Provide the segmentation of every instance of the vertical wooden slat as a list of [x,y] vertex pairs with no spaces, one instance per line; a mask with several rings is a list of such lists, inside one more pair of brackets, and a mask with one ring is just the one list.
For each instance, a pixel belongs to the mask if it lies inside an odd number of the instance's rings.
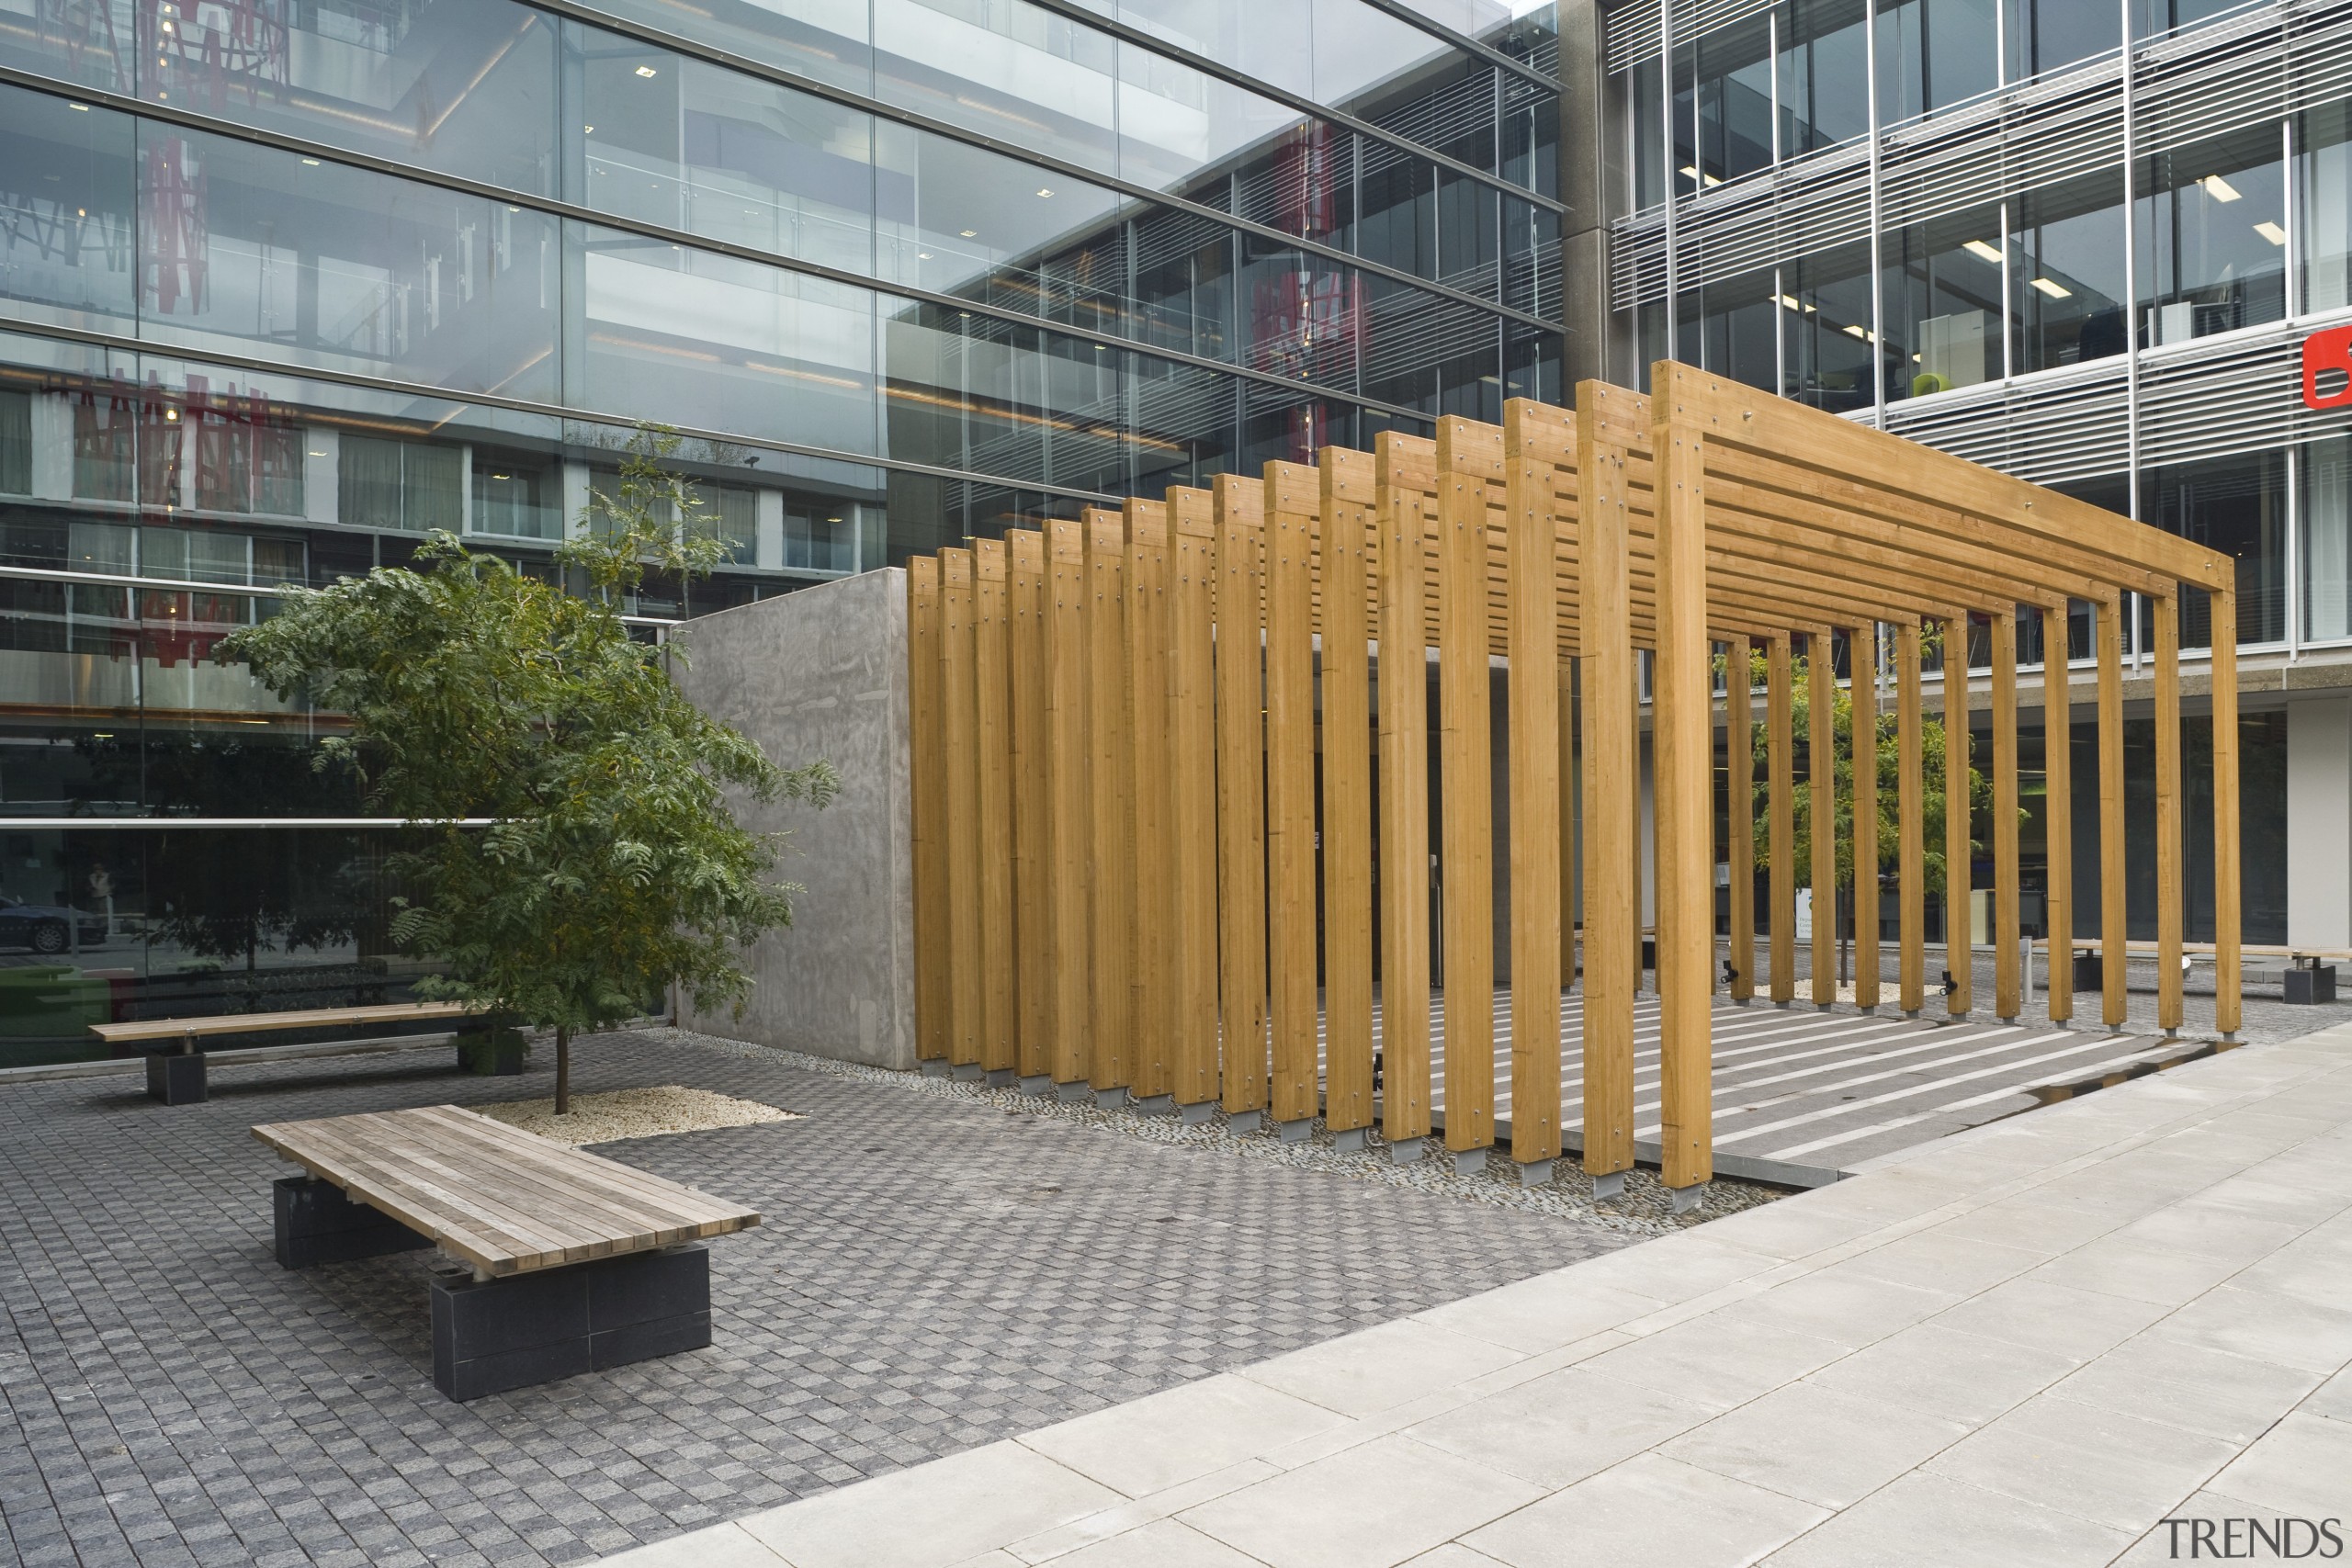
[[1156,1101],[1170,1093],[1172,1084],[1176,919],[1168,697],[1170,634],[1167,592],[1169,563],[1168,518],[1164,502],[1129,499],[1122,513],[1126,550],[1125,589],[1134,843],[1135,943],[1131,983],[1134,1048],[1129,1088],[1139,1100]]
[[1768,649],[1767,730],[1769,897],[1770,900],[1770,998],[1777,1005],[1788,1005],[1794,998],[1794,851],[1792,759],[1793,740],[1793,676],[1791,640],[1786,633],[1774,634]]
[[1996,605],[1991,617],[1993,653],[1993,828],[1995,908],[1991,935],[1996,955],[1996,1013],[2003,1021],[2014,1021],[2022,1010],[2018,928],[2020,916],[2017,699],[2017,617],[2014,604]]
[[1134,846],[1131,725],[1126,662],[1124,525],[1117,513],[1091,510],[1084,514],[1087,584],[1089,781],[1093,861],[1091,897],[1092,975],[1091,1082],[1100,1097],[1125,1089],[1131,1081],[1134,928],[1133,886]]
[[1046,655],[1046,588],[1044,537],[1035,530],[1009,530],[1005,541],[1009,555],[1011,769],[1013,845],[1013,981],[1017,1005],[1014,1066],[1024,1079],[1043,1079],[1048,1074],[1053,1023],[1051,791],[1042,786],[1050,770]]
[[1880,825],[1878,735],[1879,624],[1870,620],[1855,630],[1849,654],[1852,717],[1850,738],[1853,807],[1852,844],[1855,1004],[1863,1010],[1874,1009],[1880,1001]]
[[923,1061],[946,1061],[950,1024],[947,878],[944,810],[945,778],[939,563],[933,557],[917,557],[908,561],[910,777],[917,1055]]
[[1214,516],[1212,494],[1204,490],[1172,488],[1167,492],[1172,550],[1168,592],[1170,622],[1169,738],[1175,929],[1171,1093],[1179,1106],[1205,1105],[1218,1098],[1218,948],[1216,859],[1208,848],[1217,842],[1216,781],[1216,730],[1214,650]]
[[1557,784],[1560,901],[1558,972],[1564,987],[1574,987],[1577,975],[1577,930],[1580,917],[1577,906],[1579,773],[1575,659],[1562,656],[1555,663],[1557,728]]
[[1898,756],[1899,942],[1898,995],[1900,1010],[1907,1016],[1916,1016],[1924,1006],[1924,902],[1925,898],[1923,739],[1920,667],[1921,639],[1919,621],[1910,617],[1898,626],[1896,651]]
[[2155,817],[2158,915],[2158,1023],[2166,1032],[2177,1032],[2183,1020],[2182,950],[2184,936],[2184,902],[2178,661],[2179,599],[2170,592],[2151,600],[2154,621],[2154,734]]
[[1444,1000],[1445,1145],[1458,1156],[1490,1146],[1493,1140],[1494,1064],[1492,795],[1491,786],[1487,513],[1491,484],[1502,477],[1501,431],[1453,415],[1439,422],[1438,445],[1442,843],[1442,902]]
[[1270,462],[1264,469],[1267,550],[1266,590],[1266,700],[1268,891],[1272,1055],[1271,1110],[1276,1122],[1312,1120],[1317,1102],[1317,890],[1312,574],[1320,485],[1313,468]]
[[1636,398],[1619,389],[1587,381],[1577,389],[1579,697],[1583,724],[1584,1002],[1581,1053],[1583,1167],[1594,1178],[1611,1177],[1634,1166],[1634,983],[1639,956],[1639,901],[1630,845],[1638,842],[1638,743],[1630,590],[1627,444],[1641,434]]
[[1947,612],[1942,675],[1946,772],[1946,954],[1952,987],[1946,1005],[1951,1017],[1966,1016],[1973,1005],[1971,730],[1969,717],[1968,663],[1969,621],[1965,611]]
[[2102,1018],[2109,1029],[2120,1029],[2127,1015],[2126,975],[2128,919],[2124,827],[2124,758],[2120,660],[2122,616],[2128,601],[2112,597],[2093,606],[2098,621],[2098,698],[2099,765]]
[[1015,1066],[1016,976],[1014,971],[1013,827],[1011,801],[1011,717],[1010,630],[1006,549],[1000,538],[975,541],[975,683],[977,705],[979,939],[978,960],[982,967],[980,1065],[990,1073],[1010,1073]]
[[1553,462],[1526,450],[1528,405],[1515,399],[1505,406],[1510,823],[1510,874],[1512,1008],[1511,1084],[1511,1156],[1522,1165],[1551,1161],[1561,1152],[1560,930],[1564,925],[1561,873],[1558,680],[1557,560],[1558,513]]
[[2211,593],[2212,730],[2216,1004],[2216,1030],[2226,1037],[2235,1034],[2242,1023],[2240,794],[2235,597],[2233,589],[2223,588]]
[[1093,874],[1092,808],[1089,787],[1086,615],[1087,581],[1082,524],[1056,518],[1045,524],[1049,577],[1045,634],[1047,687],[1048,760],[1043,779],[1023,781],[1023,787],[1044,787],[1050,794],[1049,819],[1053,826],[1051,921],[1051,1075],[1057,1084],[1081,1084],[1090,1077],[1092,1020],[1090,885]]
[[1744,635],[1729,641],[1726,658],[1727,866],[1731,974],[1728,994],[1736,1001],[1747,1002],[1755,996],[1754,968],[1756,953],[1753,860],[1754,815],[1752,645]]
[[1240,475],[1221,475],[1213,481],[1216,537],[1217,823],[1220,1079],[1223,1109],[1234,1116],[1262,1111],[1267,1104],[1267,941],[1264,818],[1265,753],[1262,651],[1262,487]]
[[1812,873],[1812,998],[1816,1007],[1826,1008],[1837,1001],[1838,983],[1837,751],[1835,734],[1836,686],[1833,632],[1820,626],[1808,632],[1808,715],[1810,859]]
[[1370,1127],[1374,1111],[1372,731],[1370,707],[1367,541],[1376,498],[1374,462],[1370,455],[1328,446],[1319,453],[1322,738],[1322,866],[1326,1122],[1335,1134]]
[[2049,974],[2048,996],[2049,1018],[2054,1024],[2071,1021],[2073,1010],[2073,878],[2071,751],[2071,720],[2066,605],[2063,601],[2041,610],[2043,664],[2043,728],[2045,767],[2045,824]]
[[980,947],[980,838],[985,827],[978,809],[979,767],[977,737],[978,702],[975,676],[975,576],[972,552],[952,547],[941,552],[943,691],[949,932],[949,1061],[957,1067],[977,1067],[979,1062],[982,1017]]
[[1684,383],[1705,379],[1679,367],[1653,403],[1656,524],[1657,642],[1653,712],[1657,838],[1657,975],[1661,1004],[1661,1174],[1668,1188],[1681,1190],[1713,1176],[1712,1079],[1713,863],[1712,841],[1713,713],[1710,645],[1706,626],[1705,425],[1674,400]]
[[1379,706],[1383,1135],[1397,1146],[1429,1135],[1430,1061],[1429,845],[1426,519],[1422,488],[1433,458],[1433,446],[1424,439],[1383,433],[1374,450],[1378,500]]

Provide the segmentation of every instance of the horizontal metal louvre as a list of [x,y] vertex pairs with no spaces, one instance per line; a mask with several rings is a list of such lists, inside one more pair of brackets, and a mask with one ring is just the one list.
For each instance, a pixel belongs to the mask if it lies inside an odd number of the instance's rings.
[[2343,414],[2312,412],[2301,401],[2301,345],[2304,337],[2324,324],[2309,321],[2280,324],[2254,343],[2238,340],[2211,347],[2200,345],[2143,361],[2142,374],[2142,457],[2144,467],[2163,466],[2219,457],[2346,433]]
[[2052,484],[2125,471],[2130,466],[2127,367],[2120,357],[2029,383],[1985,386],[1978,395],[1947,394],[1921,402],[1899,401],[1887,408],[1887,428],[1906,437],[2034,482]]

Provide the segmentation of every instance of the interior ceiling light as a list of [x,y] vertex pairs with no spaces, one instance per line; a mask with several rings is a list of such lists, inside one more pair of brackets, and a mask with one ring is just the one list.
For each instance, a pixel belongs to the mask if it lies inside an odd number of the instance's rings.
[[658,73],[656,68],[647,65],[641,65],[636,68],[635,73],[638,77],[650,79],[655,77]]
[[2288,238],[2286,231],[2278,223],[2267,220],[2254,225],[2255,231],[2273,245],[2282,247],[2286,245]]
[[1874,342],[1873,334],[1868,330],[1857,324],[1849,324],[1841,329],[1847,334],[1866,342]]
[[2233,202],[2241,199],[2241,194],[2219,174],[2207,176],[2201,183],[2214,199],[2223,202]]
[[1972,240],[1965,243],[1963,249],[1991,264],[1999,265],[2003,258],[2001,251],[1988,243],[1979,240]]
[[1040,187],[1035,194],[1041,198],[1051,198],[1055,193],[1049,188]]
[[959,236],[967,239],[976,237],[978,231],[967,229],[959,231]]
[[2037,276],[2031,280],[2031,286],[2052,299],[2064,299],[2071,297],[2071,291],[2055,281],[2045,276]]

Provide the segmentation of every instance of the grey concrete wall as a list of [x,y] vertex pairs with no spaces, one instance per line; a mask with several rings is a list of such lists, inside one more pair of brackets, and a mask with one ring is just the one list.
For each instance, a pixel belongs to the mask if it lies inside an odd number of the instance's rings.
[[685,659],[674,673],[682,689],[707,712],[743,731],[783,766],[825,757],[842,774],[842,793],[821,812],[799,804],[737,805],[745,826],[791,834],[778,871],[807,889],[796,897],[794,926],[762,939],[748,958],[755,987],[741,1016],[696,1014],[682,1003],[681,1021],[711,1033],[903,1070],[916,1066],[912,995],[912,942],[905,575],[891,569],[866,573],[692,621],[673,634]]
[[2287,744],[2288,941],[2296,945],[2339,949],[2352,944],[2352,704],[2340,694],[2289,703]]

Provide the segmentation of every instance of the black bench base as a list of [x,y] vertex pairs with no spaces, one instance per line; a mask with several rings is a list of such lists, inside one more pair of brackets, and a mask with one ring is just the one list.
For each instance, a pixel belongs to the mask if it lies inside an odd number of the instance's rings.
[[706,1347],[711,1343],[708,1252],[698,1245],[633,1254],[486,1280],[437,1278],[431,1288],[435,1385],[447,1396],[460,1403],[505,1391]]
[[2336,969],[2333,964],[2299,965],[2287,969],[2284,978],[2284,999],[2288,1004],[2314,1005],[2335,1002],[2336,994]]
[[204,1054],[199,1051],[185,1051],[176,1043],[167,1046],[146,1051],[146,1078],[148,1097],[168,1105],[201,1102],[209,1098]]
[[276,1258],[283,1268],[294,1269],[432,1247],[433,1241],[379,1211],[353,1201],[332,1182],[294,1176],[273,1183]]

